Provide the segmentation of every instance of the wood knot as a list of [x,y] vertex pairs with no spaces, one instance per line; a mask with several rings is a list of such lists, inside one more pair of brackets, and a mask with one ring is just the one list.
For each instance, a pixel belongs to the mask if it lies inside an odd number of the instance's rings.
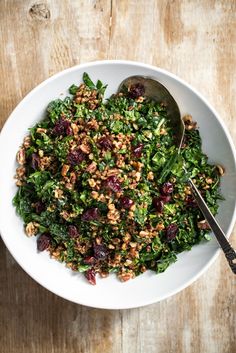
[[29,10],[29,15],[34,19],[42,21],[42,20],[46,20],[50,19],[51,13],[50,15],[50,11],[45,3],[35,3]]

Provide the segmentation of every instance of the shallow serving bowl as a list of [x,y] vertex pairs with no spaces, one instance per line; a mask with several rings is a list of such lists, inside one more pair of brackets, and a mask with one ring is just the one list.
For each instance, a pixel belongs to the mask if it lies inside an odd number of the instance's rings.
[[182,114],[190,113],[198,123],[203,143],[203,150],[209,156],[210,162],[224,166],[226,171],[222,179],[221,190],[225,200],[221,202],[217,219],[225,232],[230,235],[235,221],[236,191],[236,166],[234,146],[224,124],[214,110],[204,98],[185,82],[167,71],[151,66],[139,63],[126,61],[101,61],[76,66],[59,73],[40,84],[25,97],[12,113],[1,132],[0,140],[0,229],[2,238],[10,252],[23,269],[35,280],[43,286],[54,293],[73,302],[99,308],[117,309],[137,307],[153,303],[164,299],[178,292],[189,285],[201,275],[214,261],[219,251],[218,245],[213,235],[211,242],[204,242],[194,247],[191,251],[182,253],[178,257],[178,261],[172,265],[163,273],[157,275],[153,272],[148,272],[123,284],[113,274],[105,279],[98,279],[96,286],[91,286],[84,278],[82,274],[73,272],[60,263],[50,258],[48,252],[36,253],[36,238],[27,238],[24,233],[22,220],[18,217],[12,204],[12,199],[16,191],[14,177],[16,166],[15,155],[29,127],[33,126],[44,114],[48,104],[51,100],[68,95],[68,86],[81,82],[83,72],[87,72],[93,80],[99,79],[109,85],[105,95],[109,96],[116,91],[121,81],[125,78],[132,75],[144,75],[154,77],[167,87],[178,103]]

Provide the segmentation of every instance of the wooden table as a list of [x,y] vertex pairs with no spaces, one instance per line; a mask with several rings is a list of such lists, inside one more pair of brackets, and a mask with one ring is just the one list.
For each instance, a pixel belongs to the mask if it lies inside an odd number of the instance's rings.
[[[178,75],[202,92],[218,111],[228,127],[233,138],[236,138],[236,111],[235,107],[236,85],[236,0],[169,0],[103,0],[99,1],[91,0],[41,0],[37,1],[17,0],[0,0],[0,11],[1,45],[0,50],[1,126],[18,102],[34,87],[46,78],[63,69],[79,63],[100,59],[124,59],[137,60],[164,68]],[[3,245],[0,241],[0,353],[97,353],[147,353],[189,353],[236,353],[236,282],[221,254],[213,266],[194,284],[168,300],[139,309],[120,311],[97,310],[70,303],[54,295],[33,281],[17,264]],[[231,236],[232,243],[236,246],[236,237]]]

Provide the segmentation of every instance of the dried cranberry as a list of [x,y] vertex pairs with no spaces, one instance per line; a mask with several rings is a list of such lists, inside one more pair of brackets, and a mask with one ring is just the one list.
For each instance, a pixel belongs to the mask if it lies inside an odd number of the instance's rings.
[[84,263],[88,265],[92,265],[95,264],[96,260],[94,256],[88,256],[84,258],[83,261]]
[[143,143],[139,143],[137,146],[133,146],[132,151],[133,156],[137,158],[140,158],[142,155],[142,151],[144,147],[144,144]]
[[170,241],[174,239],[177,235],[178,231],[178,226],[174,223],[170,224],[169,224],[166,229],[166,237],[167,241]]
[[57,120],[54,127],[52,131],[52,134],[57,136],[64,135],[70,135],[72,134],[72,130],[70,126],[70,122],[69,121],[62,118],[61,118]]
[[108,252],[107,247],[103,244],[94,244],[93,247],[94,255],[95,259],[99,260],[103,260],[107,258]]
[[69,136],[73,135],[73,131],[71,127],[72,126],[68,126],[66,129],[66,135]]
[[77,227],[73,225],[69,225],[68,230],[68,231],[70,238],[76,238],[80,235],[79,234]]
[[47,249],[50,245],[51,241],[51,238],[49,233],[43,233],[42,236],[41,234],[37,240],[37,247],[38,251],[43,251]]
[[78,149],[71,151],[67,156],[67,160],[72,166],[77,165],[78,165],[84,160],[86,156],[80,149]]
[[172,193],[173,191],[173,184],[169,182],[165,182],[161,187],[161,194],[164,195],[168,195]]
[[35,208],[35,210],[37,214],[41,214],[44,210],[45,211],[46,208],[44,203],[41,201],[37,201],[39,202],[36,202],[34,206]]
[[186,206],[189,207],[194,208],[198,207],[197,203],[193,196],[191,195],[187,195],[185,199]]
[[100,214],[99,209],[97,208],[89,208],[91,209],[87,209],[82,215],[81,220],[84,221],[90,221],[97,220],[99,218]]
[[145,91],[145,89],[144,85],[140,83],[138,83],[131,85],[128,93],[128,95],[129,97],[134,99],[144,95]]
[[149,230],[153,229],[152,228],[151,224],[149,222],[146,224],[146,228]]
[[163,211],[164,206],[164,202],[158,197],[154,197],[152,201],[153,206],[158,212],[162,213]]
[[105,150],[111,150],[113,145],[111,139],[107,136],[103,136],[105,137],[101,137],[98,142],[101,148]]
[[39,168],[40,164],[40,160],[39,156],[35,153],[33,153],[31,157],[31,165],[34,170],[40,169]]
[[130,197],[124,196],[120,198],[119,203],[120,201],[120,206],[126,209],[130,209],[130,208],[134,203],[134,201],[129,198]]
[[113,175],[111,176],[109,176],[104,182],[105,189],[106,188],[112,190],[114,192],[120,192],[122,190],[121,187],[120,183],[117,177]]
[[171,196],[169,195],[160,195],[159,197],[162,202],[163,200],[163,203],[167,203],[171,200]]
[[95,285],[96,285],[96,274],[94,270],[95,269],[90,269],[86,271],[85,274],[86,279],[88,280],[90,284]]

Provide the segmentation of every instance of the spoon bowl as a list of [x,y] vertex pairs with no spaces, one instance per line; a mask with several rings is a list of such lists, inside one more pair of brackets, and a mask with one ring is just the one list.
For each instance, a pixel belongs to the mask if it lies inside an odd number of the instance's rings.
[[171,126],[175,132],[175,137],[174,142],[178,149],[181,147],[185,131],[185,126],[181,117],[180,111],[178,105],[175,100],[166,87],[155,79],[150,77],[137,75],[135,76],[131,76],[122,81],[118,89],[118,92],[126,91],[131,89],[137,87],[141,88],[144,93],[143,95],[148,98],[162,104],[167,107],[167,117],[169,120]]
[[[167,161],[166,165],[163,169],[164,173],[161,174],[161,178],[166,178],[165,170],[169,171],[175,162],[175,157],[179,154],[185,132],[185,126],[180,113],[179,107],[175,100],[166,87],[156,80],[150,77],[137,75],[135,76],[131,76],[122,81],[118,89],[118,92],[126,91],[130,92],[138,97],[140,95],[162,104],[167,107],[167,118],[169,119],[171,127],[175,132],[174,137],[175,135],[174,143],[177,148],[177,153],[171,158]],[[220,226],[216,220],[196,186],[189,177],[187,181],[192,190],[192,193],[202,213],[216,237],[217,240],[224,253],[230,267],[233,273],[236,274],[236,251],[232,248]],[[187,173],[184,164],[183,166],[186,173]]]

